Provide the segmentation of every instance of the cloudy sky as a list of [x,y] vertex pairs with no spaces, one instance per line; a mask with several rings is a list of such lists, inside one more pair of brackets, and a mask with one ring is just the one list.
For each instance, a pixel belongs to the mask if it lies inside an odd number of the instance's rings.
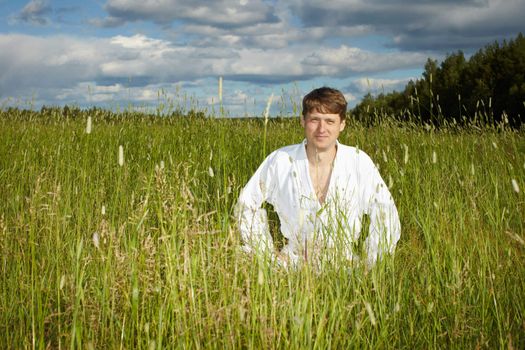
[[429,57],[440,60],[447,54],[462,49],[467,55],[494,41],[515,37],[519,31],[525,32],[525,0],[333,0],[325,2],[314,0],[106,0],[67,1],[62,0],[0,0],[0,105],[36,106],[73,104],[81,106],[101,106],[114,109],[127,107],[146,108],[162,104],[194,107],[216,111],[218,104],[218,76],[224,76],[223,93],[224,104],[231,115],[258,114],[263,110],[269,95],[275,94],[272,114],[291,111],[292,104],[313,88],[327,84],[342,90],[352,107],[368,92],[375,94],[402,88],[409,79],[420,77],[425,62]]

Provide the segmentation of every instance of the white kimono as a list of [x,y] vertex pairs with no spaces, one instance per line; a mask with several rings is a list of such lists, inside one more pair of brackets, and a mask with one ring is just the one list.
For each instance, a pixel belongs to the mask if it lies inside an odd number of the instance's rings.
[[245,251],[259,253],[264,252],[274,254],[273,242],[269,232],[267,214],[261,206],[265,201],[272,204],[279,217],[281,232],[288,242],[281,252],[293,266],[302,260],[326,258],[333,252],[354,261],[352,246],[360,236],[363,215],[367,214],[370,218],[369,234],[365,241],[365,251],[367,255],[367,262],[370,266],[385,253],[392,253],[400,236],[400,224],[397,210],[390,193],[373,162],[367,154],[355,148],[337,143],[337,151],[325,201],[322,206],[316,196],[309,173],[309,165],[306,153],[306,140],[301,143],[284,147],[272,152],[263,162],[241,192],[236,208],[236,213]]

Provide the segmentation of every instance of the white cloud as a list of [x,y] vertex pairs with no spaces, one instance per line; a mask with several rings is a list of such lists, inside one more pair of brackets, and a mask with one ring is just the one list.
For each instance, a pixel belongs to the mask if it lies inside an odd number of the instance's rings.
[[[230,106],[242,106],[248,102],[253,96],[248,95],[247,93],[242,90],[236,89],[229,93],[227,90],[223,98],[223,103]],[[213,94],[206,97],[206,103],[211,106],[217,106],[219,102],[218,101],[218,96]]]
[[276,21],[277,17],[273,13],[272,7],[262,0],[242,1],[234,0],[203,1],[187,0],[108,0],[105,7],[111,18],[116,18],[126,21],[148,20],[160,23],[171,23],[178,20],[182,20],[195,23],[205,23],[221,27],[234,27],[251,25],[255,23]]
[[342,26],[338,27],[322,26],[324,27],[312,27],[302,28],[292,25],[287,17],[282,15],[281,21],[273,23],[253,23],[252,25],[240,28],[219,28],[211,25],[201,24],[188,24],[173,30],[174,36],[183,34],[188,35],[193,38],[190,43],[194,46],[205,47],[255,48],[264,49],[269,49],[288,48],[299,45],[310,44],[322,45],[325,39],[341,37],[346,40],[367,34],[372,32],[371,28],[365,25],[361,25],[350,28]]
[[344,96],[347,102],[348,103],[356,101],[358,99],[354,94],[350,93],[344,93]]
[[126,91],[126,89],[123,85],[119,84],[104,86],[97,85],[96,82],[79,82],[75,86],[58,90],[55,98],[60,101],[70,101],[72,100],[83,101],[87,100],[87,102],[96,104],[102,102],[117,101],[123,98]]
[[512,37],[524,30],[523,17],[525,10],[525,0],[469,0],[457,1],[447,0],[419,1],[399,0],[395,1],[383,0],[370,1],[364,0],[342,1],[333,1],[321,4],[316,0],[290,0],[290,8],[305,28],[322,26],[350,28],[365,24],[372,32],[392,38],[392,45],[402,49],[417,50],[433,50],[443,52],[459,49],[476,49],[494,40]]
[[184,107],[187,103],[187,96],[178,94],[179,89],[177,84],[149,84],[142,86],[127,86],[119,83],[111,85],[99,85],[94,81],[84,81],[67,88],[54,89],[54,98],[59,103],[84,103],[90,106],[103,104],[111,106],[119,106],[123,107],[132,106],[136,108],[142,107],[145,111],[155,109],[160,101],[166,105],[170,104],[174,107]]
[[234,90],[233,94],[229,97],[229,104],[236,105],[243,105],[247,103],[250,99],[250,96],[243,91],[241,90]]
[[388,79],[366,78],[358,78],[353,81],[353,90],[361,94],[364,94],[370,92],[375,94],[377,93],[388,92],[392,90],[402,88],[409,82],[410,78],[400,79]]
[[[371,73],[410,66],[420,67],[427,58],[423,55],[412,53],[375,53],[342,45],[337,48],[321,46],[314,42],[297,45],[291,50],[287,48],[269,48],[264,50],[256,48],[200,47],[177,45],[165,40],[140,35],[126,36],[121,35],[108,38],[81,38],[63,35],[44,37],[15,34],[0,34],[0,96],[4,99],[9,96],[16,98],[29,98],[33,95],[47,103],[69,103],[73,102],[91,104],[107,102],[128,101],[157,103],[161,89],[173,91],[162,98],[177,98],[173,92],[178,89],[177,84],[184,83],[195,91],[202,90],[199,97],[209,105],[211,95],[216,102],[216,87],[203,85],[203,79],[214,79],[223,75],[228,82],[236,81],[253,86],[288,83],[316,78],[347,78],[358,73]],[[263,102],[268,91],[248,91],[234,86],[225,91],[224,101],[242,112],[247,100],[253,108],[253,98]],[[358,89],[346,92],[350,101],[354,100]]]
[[0,36],[0,68],[3,72],[0,78],[0,92],[4,95],[13,91],[23,91],[28,88],[66,87],[81,81],[96,81],[108,85],[129,81],[134,85],[145,85],[151,83],[168,83],[222,75],[230,79],[255,82],[266,81],[283,82],[306,79],[316,76],[333,76],[342,78],[352,72],[374,72],[411,66],[420,66],[426,59],[425,55],[412,53],[374,53],[346,46],[334,48],[311,45],[298,46],[291,50],[284,48],[262,50],[254,48],[237,49],[219,48],[204,48],[174,45],[169,42],[140,35],[85,39],[66,36],[39,37],[24,35],[7,34]]
[[305,58],[302,63],[308,66],[319,75],[330,75],[347,74],[351,72],[356,72],[360,73],[385,71],[395,69],[421,66],[427,58],[426,54],[418,53],[388,52],[384,53],[380,53],[368,51],[343,45],[338,48],[329,50],[321,48],[319,51],[314,52]]
[[112,28],[120,26],[125,24],[126,21],[124,19],[110,16],[103,18],[93,18],[88,20],[88,23],[96,27],[107,28]]
[[25,22],[35,25],[45,25],[49,23],[49,19],[45,16],[51,12],[51,8],[47,0],[31,0],[24,6],[20,13],[11,17],[12,20],[18,21]]

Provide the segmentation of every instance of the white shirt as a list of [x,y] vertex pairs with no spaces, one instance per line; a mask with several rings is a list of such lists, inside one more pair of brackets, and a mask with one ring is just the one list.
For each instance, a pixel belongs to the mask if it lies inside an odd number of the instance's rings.
[[321,205],[316,196],[310,176],[305,139],[302,143],[284,147],[272,152],[263,162],[241,192],[236,209],[238,224],[244,244],[243,250],[258,252],[265,251],[273,254],[273,243],[268,229],[267,212],[260,207],[265,201],[272,204],[279,217],[281,233],[289,241],[282,251],[292,264],[313,257],[319,258],[332,252],[342,253],[347,259],[354,259],[352,246],[360,237],[363,214],[367,214],[370,218],[369,234],[365,242],[365,249],[368,265],[372,264],[384,253],[392,253],[400,236],[400,224],[397,210],[389,191],[370,157],[361,150],[337,143],[337,150],[325,202]]

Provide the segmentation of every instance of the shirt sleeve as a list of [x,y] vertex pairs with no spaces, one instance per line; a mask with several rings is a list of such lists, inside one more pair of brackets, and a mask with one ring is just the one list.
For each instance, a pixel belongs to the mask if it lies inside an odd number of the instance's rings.
[[266,253],[273,254],[273,242],[269,230],[266,210],[261,207],[264,202],[272,203],[273,177],[275,166],[273,154],[271,154],[262,163],[243,189],[240,195],[235,209],[235,213],[243,244],[242,249],[247,252],[252,253]]
[[400,237],[401,227],[398,212],[390,192],[384,181],[381,177],[377,168],[369,157],[365,156],[363,166],[364,172],[361,178],[361,187],[362,193],[361,202],[364,209],[364,213],[368,215],[370,219],[369,234],[365,241],[365,249],[367,256],[367,262],[370,267],[385,254],[390,254],[394,252],[397,243]]

